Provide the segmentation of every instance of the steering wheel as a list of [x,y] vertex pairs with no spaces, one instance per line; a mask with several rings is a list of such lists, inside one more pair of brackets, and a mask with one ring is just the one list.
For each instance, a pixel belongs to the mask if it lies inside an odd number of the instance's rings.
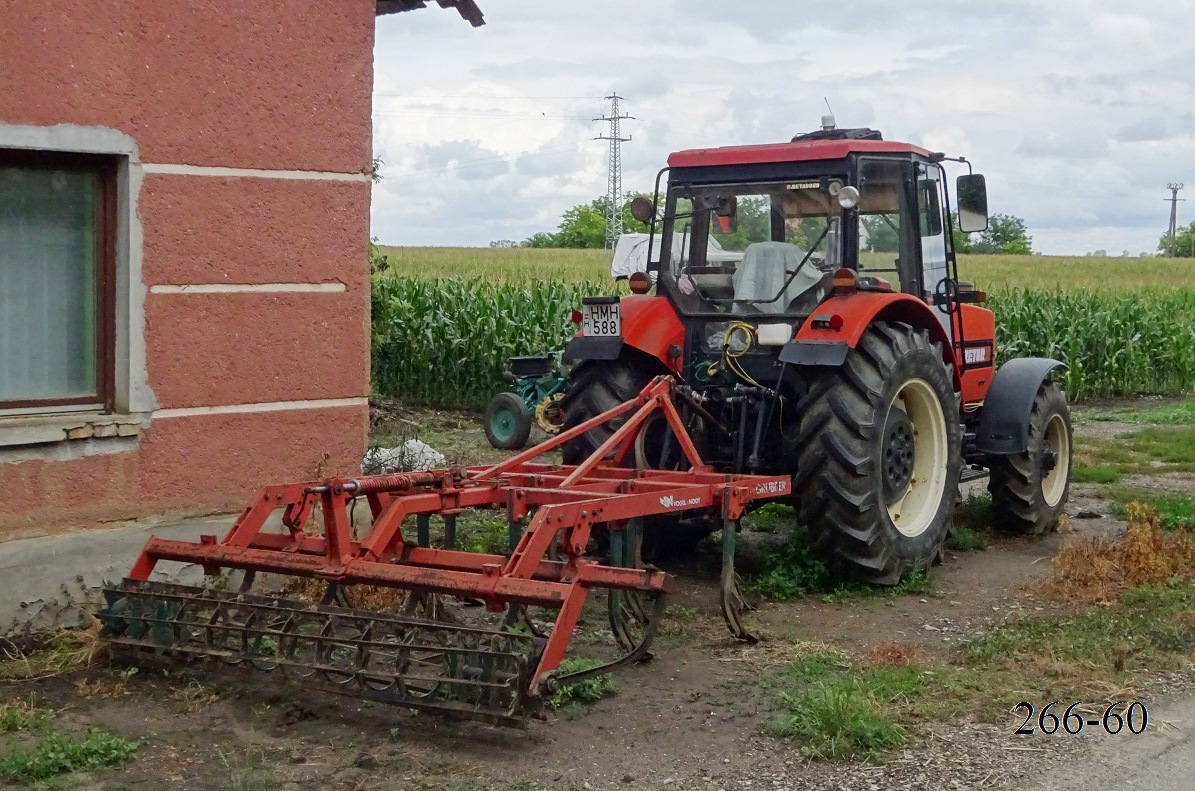
[[934,302],[937,309],[943,313],[948,315],[954,312],[954,307],[957,303],[959,291],[957,282],[949,277],[945,277],[937,283],[934,294]]

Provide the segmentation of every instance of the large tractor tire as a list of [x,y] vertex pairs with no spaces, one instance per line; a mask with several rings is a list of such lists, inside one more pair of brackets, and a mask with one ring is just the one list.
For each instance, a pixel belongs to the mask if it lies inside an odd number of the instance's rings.
[[877,584],[894,585],[907,573],[938,561],[951,526],[962,467],[959,404],[950,369],[944,361],[940,345],[931,341],[928,333],[901,322],[877,322],[869,328],[841,367],[812,374],[808,395],[801,401],[798,470],[793,486],[800,500],[799,519],[809,531],[814,543],[836,568]]
[[989,465],[990,475],[988,487],[992,500],[995,526],[1000,529],[1038,535],[1055,530],[1068,498],[1072,455],[1072,436],[1070,414],[1066,393],[1055,381],[1047,380],[1039,389],[1032,406],[1027,451],[1017,455],[992,457]]
[[[587,361],[574,368],[570,374],[563,401],[565,430],[635,398],[654,377],[666,373],[662,365],[647,356],[625,355],[614,361]],[[642,541],[642,558],[649,563],[690,553],[700,540],[721,526],[672,516],[654,516],[645,519]],[[564,464],[574,465],[582,462],[601,446],[633,413],[627,413],[566,443],[563,449]],[[649,467],[651,455],[638,443],[631,463]],[[602,531],[595,531],[595,537],[604,553],[606,539]],[[646,434],[656,434],[657,426],[646,426]]]

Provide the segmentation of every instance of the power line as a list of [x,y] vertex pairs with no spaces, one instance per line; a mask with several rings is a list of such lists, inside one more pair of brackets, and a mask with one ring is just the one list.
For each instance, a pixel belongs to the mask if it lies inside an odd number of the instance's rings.
[[606,233],[606,248],[612,250],[622,232],[622,177],[621,144],[630,141],[632,137],[621,138],[620,133],[620,121],[625,120],[635,120],[629,115],[619,115],[619,103],[622,98],[615,92],[605,98],[611,102],[611,110],[609,115],[596,117],[594,121],[608,122],[610,126],[609,135],[599,135],[593,139],[609,141],[608,174],[608,211]]
[[1182,183],[1170,183],[1167,187],[1171,192],[1171,196],[1168,200],[1171,204],[1168,232],[1169,241],[1168,248],[1168,252],[1171,257],[1175,256],[1176,252],[1177,210],[1177,202],[1186,200],[1177,197],[1178,192],[1186,186]]

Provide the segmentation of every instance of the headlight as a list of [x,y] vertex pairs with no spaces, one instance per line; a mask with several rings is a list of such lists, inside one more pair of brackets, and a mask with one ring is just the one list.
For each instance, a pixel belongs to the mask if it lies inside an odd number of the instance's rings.
[[838,192],[837,199],[841,207],[846,210],[854,209],[858,204],[860,197],[860,193],[858,189],[852,186],[844,186]]

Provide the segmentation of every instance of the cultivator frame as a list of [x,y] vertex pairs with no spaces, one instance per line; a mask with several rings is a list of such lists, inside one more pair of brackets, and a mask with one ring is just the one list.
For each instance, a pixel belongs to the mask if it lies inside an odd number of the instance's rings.
[[[259,490],[225,537],[204,536],[197,542],[150,538],[123,584],[106,590],[105,631],[116,651],[137,656],[171,654],[204,657],[281,673],[308,682],[321,680],[370,698],[505,724],[518,724],[541,712],[544,698],[560,687],[645,656],[661,617],[673,577],[639,562],[637,547],[644,517],[714,508],[724,520],[722,606],[733,636],[751,641],[739,618],[743,605],[734,574],[734,539],[740,517],[751,501],[788,495],[791,487],[787,476],[720,475],[703,463],[674,404],[673,380],[658,376],[637,397],[492,467],[467,467],[269,486]],[[375,613],[336,605],[331,594],[319,605],[242,592],[220,591],[149,581],[159,560],[198,564],[210,576],[228,569],[322,579],[332,593],[357,584],[408,590],[401,613]],[[581,673],[558,672],[590,588],[609,590],[611,626],[624,654],[616,660]],[[505,509],[512,549],[510,556],[460,551],[455,547],[456,516],[468,508]],[[683,472],[624,468],[641,428],[655,413],[663,413],[689,465]],[[501,628],[477,628],[428,618],[434,594],[476,600],[505,617]],[[579,435],[631,412],[622,425],[585,462],[574,466],[534,463],[534,459]],[[606,526],[613,564],[601,564],[585,554],[594,525]],[[553,628],[543,634],[526,614],[530,605],[558,610]],[[371,522],[364,534],[355,539],[351,513],[361,498],[368,504]],[[443,547],[432,547],[429,518],[436,513],[444,519]],[[282,531],[267,530],[267,521],[281,509]],[[417,535],[410,541],[401,528],[413,515]],[[638,633],[626,620],[638,620]]]

